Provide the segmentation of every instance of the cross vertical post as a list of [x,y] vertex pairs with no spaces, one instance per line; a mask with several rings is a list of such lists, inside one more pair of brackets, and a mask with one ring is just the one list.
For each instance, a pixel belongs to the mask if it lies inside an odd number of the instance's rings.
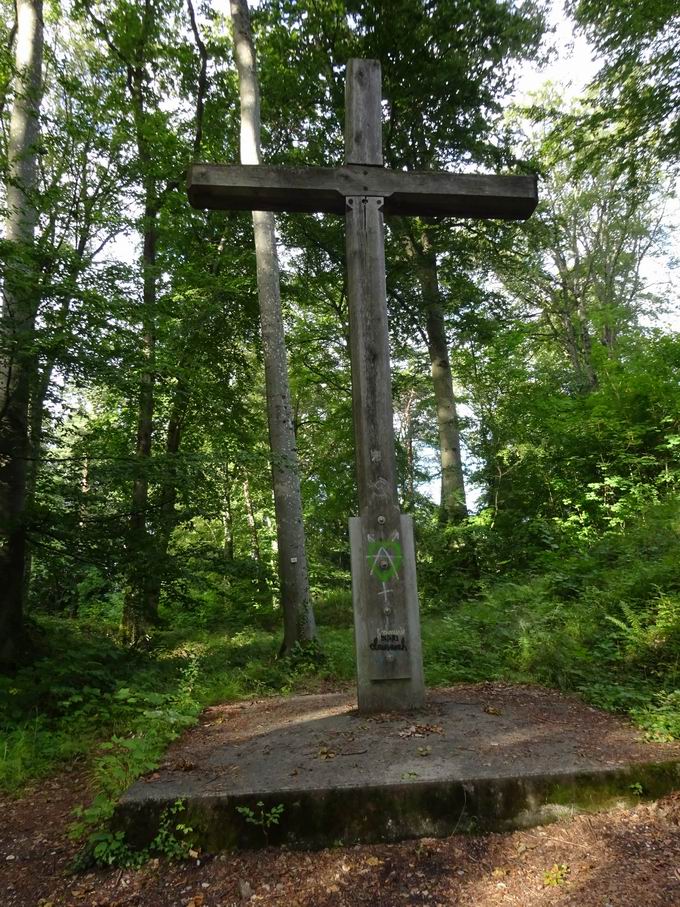
[[[350,535],[359,711],[393,710],[423,706],[424,688],[412,519],[400,514],[398,505],[385,276],[383,197],[372,195],[346,196],[346,240],[354,423],[359,503],[359,516],[350,519]],[[379,61],[352,59],[347,67],[345,144],[346,164],[382,168],[381,107],[381,74]]]

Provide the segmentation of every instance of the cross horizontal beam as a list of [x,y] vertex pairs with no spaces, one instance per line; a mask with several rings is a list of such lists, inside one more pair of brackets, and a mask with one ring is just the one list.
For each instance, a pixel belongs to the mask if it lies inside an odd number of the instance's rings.
[[502,176],[440,172],[413,172],[389,170],[378,166],[347,165],[335,168],[251,165],[245,166],[194,164],[189,169],[187,186],[190,203],[197,208],[303,212],[346,213],[345,198],[351,196],[384,197],[384,215],[454,216],[487,219],[521,220],[529,218],[538,201],[536,176],[527,175]]

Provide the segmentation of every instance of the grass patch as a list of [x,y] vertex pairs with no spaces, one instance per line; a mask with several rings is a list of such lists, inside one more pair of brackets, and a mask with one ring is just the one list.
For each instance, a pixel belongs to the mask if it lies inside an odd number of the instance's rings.
[[[250,627],[233,634],[221,627],[208,630],[174,630],[157,633],[150,647],[141,651],[124,649],[111,627],[57,618],[41,618],[35,626],[42,652],[38,660],[12,677],[0,677],[0,787],[7,791],[19,790],[26,782],[52,771],[61,761],[89,755],[100,744],[119,753],[128,748],[130,766],[118,786],[122,786],[139,773],[137,762],[147,767],[184,728],[194,722],[202,709],[216,702],[293,692],[326,680],[349,680],[354,672],[350,630],[321,628],[322,654],[301,651],[289,659],[277,659],[279,635]],[[110,770],[105,757],[100,761],[105,771]]]

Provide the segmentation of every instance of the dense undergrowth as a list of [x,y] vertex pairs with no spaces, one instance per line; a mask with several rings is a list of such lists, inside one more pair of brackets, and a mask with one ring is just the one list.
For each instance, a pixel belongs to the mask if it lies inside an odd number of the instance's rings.
[[[51,617],[35,618],[34,630],[39,658],[14,676],[0,679],[0,786],[13,792],[67,760],[80,760],[91,772],[96,798],[81,814],[75,833],[98,827],[110,815],[114,799],[134,778],[154,766],[171,740],[196,720],[201,709],[213,702],[317,689],[353,679],[351,599],[345,590],[327,594],[317,602],[320,650],[302,650],[290,659],[277,659],[279,633],[261,617],[235,632],[233,620],[191,631],[184,626],[159,631],[145,648],[130,650],[120,644],[114,623]],[[592,704],[629,715],[656,740],[680,736],[680,505],[675,501],[652,509],[634,526],[596,542],[589,551],[571,555],[551,554],[531,575],[497,582],[467,602],[427,601],[423,608],[423,634],[426,677],[429,686],[494,679],[543,684],[581,693]]]

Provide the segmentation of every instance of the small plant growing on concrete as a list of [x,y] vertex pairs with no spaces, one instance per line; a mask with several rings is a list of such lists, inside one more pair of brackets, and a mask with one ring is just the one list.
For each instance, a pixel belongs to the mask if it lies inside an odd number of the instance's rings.
[[133,850],[127,842],[123,831],[115,831],[105,828],[90,834],[87,844],[75,858],[72,864],[73,871],[82,871],[93,866],[118,866],[122,868],[139,868],[155,854],[163,856],[172,862],[187,859],[195,853],[191,839],[193,828],[178,820],[179,815],[185,811],[185,801],[179,798],[171,805],[164,809],[160,817],[158,831],[149,847],[139,850]]
[[193,828],[177,820],[178,816],[185,811],[185,803],[182,799],[178,799],[170,806],[163,811],[160,819],[158,832],[151,845],[151,851],[158,853],[173,861],[187,859],[194,848],[190,837],[193,832]]
[[257,812],[247,806],[236,807],[236,811],[245,818],[246,823],[253,825],[261,829],[267,843],[269,839],[269,831],[272,826],[278,825],[284,810],[284,804],[278,804],[269,810],[264,810],[264,802],[260,800],[256,805],[259,811]]

